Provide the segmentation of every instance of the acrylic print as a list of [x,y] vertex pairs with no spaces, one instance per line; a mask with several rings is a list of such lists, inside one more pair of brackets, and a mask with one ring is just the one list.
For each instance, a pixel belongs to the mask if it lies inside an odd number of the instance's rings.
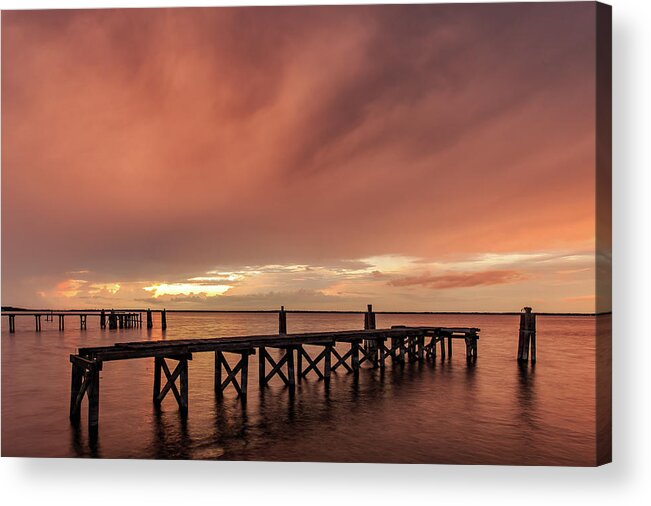
[[611,460],[610,425],[610,7],[592,2],[4,11],[2,15],[2,456],[42,457],[595,466]]

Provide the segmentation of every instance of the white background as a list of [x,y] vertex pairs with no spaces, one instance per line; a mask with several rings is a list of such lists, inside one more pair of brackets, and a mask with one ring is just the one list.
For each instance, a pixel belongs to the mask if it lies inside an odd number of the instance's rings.
[[[0,496],[5,504],[87,504],[146,503],[194,505],[205,503],[310,504],[365,503],[392,504],[396,502],[498,505],[575,504],[651,504],[651,408],[651,385],[647,362],[651,356],[651,330],[647,322],[650,260],[649,223],[651,200],[650,118],[651,4],[648,0],[610,0],[613,7],[613,122],[614,143],[613,178],[614,251],[613,424],[614,463],[598,468],[534,468],[478,466],[318,464],[144,461],[65,459],[0,459]],[[226,2],[136,1],[0,1],[0,8],[102,7],[232,5],[247,4],[246,0]],[[272,1],[249,0],[249,5],[278,4]],[[305,2],[286,1],[282,4],[300,4]]]

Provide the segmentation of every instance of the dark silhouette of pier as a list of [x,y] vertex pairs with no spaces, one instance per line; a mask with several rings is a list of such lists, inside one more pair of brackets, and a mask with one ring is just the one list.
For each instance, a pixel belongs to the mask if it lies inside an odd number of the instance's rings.
[[81,331],[87,329],[88,316],[98,317],[100,328],[119,329],[126,328],[142,327],[142,314],[146,312],[146,322],[147,328],[153,328],[153,321],[152,312],[160,312],[161,326],[164,331],[167,327],[166,309],[153,311],[150,309],[120,310],[90,309],[88,310],[57,310],[19,311],[15,310],[11,311],[3,311],[2,315],[8,318],[9,333],[15,333],[15,322],[16,316],[29,317],[33,317],[35,324],[35,331],[39,333],[42,329],[42,317],[47,321],[53,321],[56,316],[58,319],[58,331],[65,331],[65,317],[79,317],[79,327]]
[[[385,329],[375,329],[375,315],[370,304],[365,314],[363,330],[288,334],[284,306],[278,311],[279,333],[271,335],[253,335],[237,337],[128,342],[107,346],[79,348],[76,354],[69,355],[72,368],[70,406],[70,421],[76,425],[80,422],[82,400],[88,398],[88,423],[91,436],[97,436],[99,413],[100,374],[105,362],[148,358],[154,360],[153,403],[157,407],[171,391],[183,416],[188,414],[189,364],[195,353],[214,352],[214,390],[219,399],[230,385],[242,401],[246,401],[249,378],[249,359],[253,354],[258,356],[258,380],[261,392],[274,377],[279,377],[293,395],[297,383],[312,373],[329,386],[332,371],[341,367],[356,377],[365,363],[373,368],[384,368],[387,359],[398,365],[435,359],[440,345],[441,360],[452,357],[452,341],[460,338],[466,343],[466,359],[469,364],[477,360],[477,344],[480,329],[467,327],[418,327],[396,326]],[[274,358],[268,349],[281,350],[280,358]],[[305,346],[321,348],[314,356]],[[232,367],[227,356],[236,357],[237,363]]]

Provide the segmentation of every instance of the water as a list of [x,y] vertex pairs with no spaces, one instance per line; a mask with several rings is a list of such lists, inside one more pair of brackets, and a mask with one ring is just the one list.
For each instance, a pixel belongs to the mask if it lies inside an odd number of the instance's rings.
[[[33,317],[16,317],[16,334],[8,334],[6,317],[2,323],[2,456],[11,456],[302,461],[565,465],[594,465],[596,452],[595,381],[595,317],[538,317],[538,365],[521,368],[516,363],[518,316],[454,315],[377,315],[378,329],[398,324],[481,327],[477,364],[467,366],[463,341],[456,341],[452,360],[429,362],[393,366],[388,360],[386,370],[362,369],[357,383],[342,367],[333,373],[329,390],[313,375],[298,385],[294,398],[276,377],[262,396],[257,387],[257,356],[250,362],[248,402],[243,406],[229,387],[222,402],[216,399],[213,387],[213,353],[194,354],[189,371],[189,416],[183,420],[171,393],[157,412],[152,404],[153,358],[105,363],[101,376],[99,439],[95,445],[88,441],[86,400],[80,429],[73,429],[68,420],[70,381],[69,356],[77,347],[107,345],[122,341],[192,338],[272,333],[278,332],[276,314],[212,314],[168,313],[168,329],[163,337],[158,320],[154,329],[100,330],[97,317],[89,317],[88,330],[79,331],[77,317],[66,317],[66,331],[58,332],[56,322],[43,322],[43,332],[33,332]],[[363,327],[363,315],[315,314],[288,314],[288,332],[358,329]]]

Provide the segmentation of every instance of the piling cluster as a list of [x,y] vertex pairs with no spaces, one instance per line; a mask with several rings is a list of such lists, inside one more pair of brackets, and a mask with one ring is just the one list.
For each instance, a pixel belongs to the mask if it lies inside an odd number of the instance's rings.
[[532,364],[536,362],[536,315],[532,311],[532,307],[524,307],[520,315],[520,324],[517,359],[519,363],[527,363],[530,356]]

